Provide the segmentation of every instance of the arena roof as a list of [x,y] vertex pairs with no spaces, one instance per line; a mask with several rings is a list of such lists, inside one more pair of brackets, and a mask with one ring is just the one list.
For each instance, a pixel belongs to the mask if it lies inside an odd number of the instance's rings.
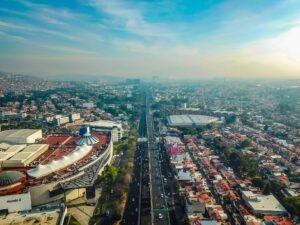
[[191,115],[187,114],[185,115],[171,115],[168,117],[168,121],[170,126],[201,126],[206,125],[212,122],[217,122],[219,118],[210,116],[202,115]]

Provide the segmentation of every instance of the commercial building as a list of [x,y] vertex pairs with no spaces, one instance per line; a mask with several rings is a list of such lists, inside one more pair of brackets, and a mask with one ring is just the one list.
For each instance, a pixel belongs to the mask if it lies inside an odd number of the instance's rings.
[[[110,132],[90,132],[89,128],[82,128],[79,135],[71,135],[63,134],[51,135],[41,140],[39,144],[10,145],[2,143],[0,146],[3,154],[2,163],[2,170],[0,173],[0,209],[7,212],[6,218],[11,217],[11,212],[15,212],[21,215],[24,210],[30,210],[43,205],[48,205],[54,203],[60,205],[80,197],[85,197],[87,202],[91,202],[91,197],[96,198],[93,194],[86,194],[95,192],[94,183],[98,176],[111,161],[113,154],[113,144]],[[0,217],[0,224],[6,224],[8,220],[2,221]]]
[[203,126],[211,123],[215,123],[219,122],[219,119],[216,117],[209,116],[203,115],[192,115],[187,114],[183,115],[172,115],[168,116],[168,122],[170,126],[177,127],[192,127]]
[[242,191],[242,197],[246,204],[250,207],[254,214],[275,215],[283,215],[288,214],[286,210],[272,194],[270,195],[265,195],[253,193],[252,191]]
[[21,194],[16,194],[10,195],[0,196],[0,210],[7,210],[9,213],[21,211],[30,210],[32,210],[30,193],[23,193]]
[[25,144],[34,143],[38,140],[42,138],[42,130],[40,129],[14,129],[10,130],[7,130],[0,132],[0,143],[3,142],[11,144]]
[[113,121],[105,120],[100,120],[98,121],[84,123],[83,126],[88,126],[94,131],[110,131],[111,133],[113,142],[117,142],[120,141],[123,136],[123,132],[122,123]]

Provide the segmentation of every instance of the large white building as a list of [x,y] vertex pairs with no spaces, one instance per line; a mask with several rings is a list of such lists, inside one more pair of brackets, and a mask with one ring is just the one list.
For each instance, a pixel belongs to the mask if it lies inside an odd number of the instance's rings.
[[[110,165],[113,154],[113,145],[110,132],[95,132],[91,134],[88,128],[82,128],[79,136],[74,136],[62,134],[51,135],[41,141],[41,144],[22,144],[16,145],[0,143],[0,163],[1,167],[0,176],[0,203],[4,203],[0,206],[0,210],[8,210],[8,212],[30,210],[29,206],[36,206],[64,200],[67,202],[80,197],[86,197],[90,201],[94,199],[93,194],[87,195],[87,190],[93,190],[94,182],[104,169],[106,165]],[[24,208],[17,206],[14,210],[10,205],[14,203],[24,205]],[[26,193],[26,195],[17,195]],[[27,198],[29,194],[30,198]]]
[[0,132],[0,143],[3,142],[9,143],[12,144],[26,144],[35,143],[37,140],[42,138],[42,130],[40,129],[13,129],[11,130],[7,130]]
[[272,194],[268,195],[257,194],[252,192],[253,191],[242,191],[242,197],[247,204],[255,214],[274,215],[282,215],[287,214],[286,210],[280,203]]
[[186,114],[184,115],[170,115],[168,118],[168,122],[170,126],[179,127],[190,127],[201,126],[216,122],[217,122],[220,120],[216,117],[209,116],[203,115],[192,115]]
[[33,209],[32,208],[31,203],[31,197],[29,192],[26,193],[10,195],[0,196],[0,210],[7,210],[9,213],[14,212],[29,210]]
[[111,131],[112,137],[113,142],[117,142],[120,141],[123,136],[123,134],[122,123],[120,122],[111,121],[107,120],[98,120],[100,121],[88,122],[83,124],[84,126],[88,126],[92,129],[90,130],[99,131]]

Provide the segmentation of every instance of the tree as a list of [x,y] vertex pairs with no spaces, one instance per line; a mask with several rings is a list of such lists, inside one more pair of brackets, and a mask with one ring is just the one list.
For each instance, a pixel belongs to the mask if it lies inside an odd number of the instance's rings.
[[236,115],[229,115],[225,117],[225,120],[227,124],[231,124],[235,122],[236,120]]
[[265,185],[265,181],[263,180],[261,180],[263,179],[259,177],[255,177],[251,179],[253,186],[258,187],[262,189]]
[[300,197],[298,196],[294,197],[287,197],[285,200],[285,202],[289,209],[290,207],[291,211],[299,216],[300,214]]
[[266,125],[264,127],[264,131],[268,131],[269,127],[270,126]]
[[271,187],[269,182],[267,182],[264,187],[264,189],[262,193],[265,195],[269,195],[271,192]]
[[241,148],[245,148],[253,146],[252,145],[251,141],[249,139],[245,139],[245,140],[241,142]]
[[230,199],[231,198],[227,195],[223,197],[223,200],[225,204],[230,204],[231,203]]
[[113,182],[114,182],[118,174],[118,168],[114,166],[111,166],[108,171],[108,175]]

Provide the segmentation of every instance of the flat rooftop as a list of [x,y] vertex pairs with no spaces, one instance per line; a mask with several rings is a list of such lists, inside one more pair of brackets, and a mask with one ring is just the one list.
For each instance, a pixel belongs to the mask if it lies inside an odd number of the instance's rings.
[[[21,164],[26,162],[26,165],[30,163],[34,160],[40,155],[44,153],[48,148],[48,144],[31,144],[26,147],[26,145],[15,145],[9,148],[6,152],[2,152],[2,154],[0,154],[0,158],[1,156],[3,161],[2,167],[20,167]],[[26,166],[25,163],[24,166]],[[12,149],[11,151],[9,150]],[[1,157],[0,160],[1,162]]]
[[272,194],[270,195],[268,195],[256,194],[250,191],[243,191],[243,195],[246,196],[248,204],[256,211],[265,211],[282,212],[286,212],[286,210]]
[[10,138],[25,138],[36,133],[40,131],[39,129],[13,129],[11,130],[7,130],[0,132],[0,141],[5,141],[5,139]]
[[116,127],[121,128],[122,126],[123,125],[119,122],[107,120],[100,120],[96,121],[83,123],[83,125],[98,127],[105,127],[109,128]]
[[217,122],[219,118],[210,116],[202,115],[192,115],[186,114],[184,115],[171,115],[168,117],[168,121],[170,126],[201,126],[206,125],[213,122]]
[[5,216],[1,216],[0,219],[0,224],[3,225],[34,225],[43,225],[45,224],[50,225],[54,225],[58,224],[59,216],[61,212],[59,210],[45,211],[41,212],[25,213],[11,213]]

